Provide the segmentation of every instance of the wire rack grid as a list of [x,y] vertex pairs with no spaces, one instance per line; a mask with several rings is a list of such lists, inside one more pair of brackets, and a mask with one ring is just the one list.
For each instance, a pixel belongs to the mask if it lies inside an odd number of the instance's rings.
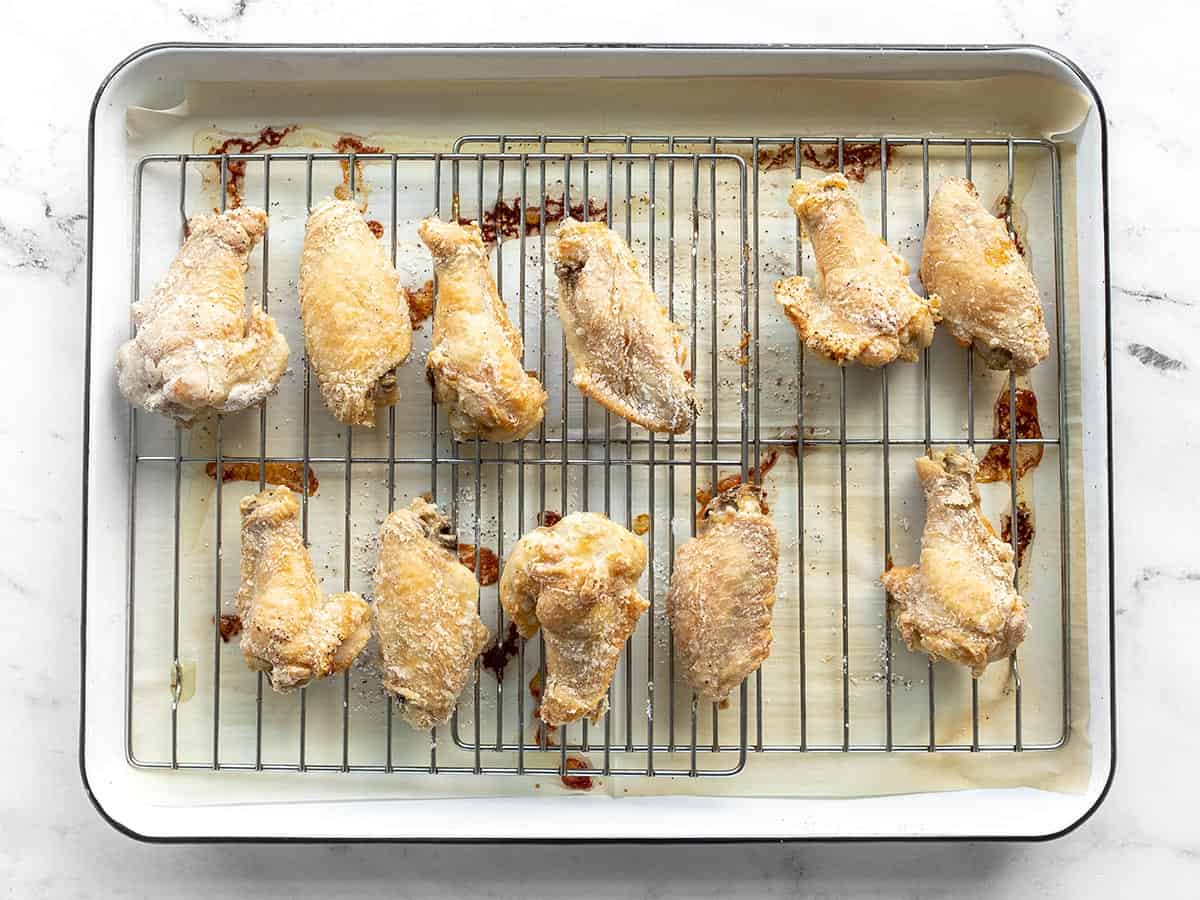
[[[1069,728],[1069,544],[1061,196],[1058,149],[1049,141],[1008,138],[547,135],[473,135],[458,139],[450,153],[158,155],[141,159],[135,172],[133,282],[139,291],[144,172],[174,166],[180,217],[186,219],[190,166],[218,170],[222,206],[233,163],[258,167],[264,207],[272,210],[272,181],[284,167],[301,170],[284,189],[312,208],[315,171],[336,165],[353,193],[361,164],[386,173],[382,181],[394,262],[413,202],[437,213],[495,222],[495,277],[502,296],[516,294],[515,319],[559,419],[513,445],[453,441],[433,405],[428,417],[427,452],[416,450],[394,407],[373,436],[342,429],[342,453],[311,448],[314,422],[325,410],[311,407],[307,364],[300,396],[299,453],[268,453],[268,405],[259,410],[256,453],[226,453],[219,419],[210,451],[184,454],[182,430],[173,433],[173,452],[139,443],[139,415],[131,416],[129,581],[126,735],[130,763],[147,767],[565,775],[576,754],[602,750],[599,775],[736,775],[751,752],[1049,750],[1064,744]],[[650,558],[645,585],[653,610],[628,643],[602,724],[554,731],[533,726],[527,676],[544,677],[544,647],[519,641],[514,662],[496,678],[480,673],[449,727],[453,745],[440,760],[437,729],[423,743],[393,724],[393,712],[369,677],[340,679],[340,701],[320,705],[326,735],[313,739],[307,689],[283,700],[263,690],[262,675],[250,676],[254,694],[222,713],[222,657],[237,648],[222,642],[218,623],[237,581],[224,574],[222,478],[213,487],[215,561],[206,580],[213,657],[205,695],[211,706],[208,753],[199,757],[194,733],[181,754],[180,717],[189,687],[180,622],[192,620],[198,599],[183,587],[181,537],[186,466],[257,462],[260,488],[269,462],[299,463],[307,481],[311,465],[342,465],[340,589],[352,589],[356,504],[352,502],[354,467],[382,475],[370,489],[394,509],[398,490],[420,485],[448,505],[460,535],[469,533],[477,573],[484,540],[495,540],[497,555],[550,511],[597,508],[633,529],[643,517]],[[982,155],[1000,172],[1010,229],[1019,158],[1046,184],[1045,244],[1053,247],[1052,284],[1056,434],[979,438],[976,428],[981,374],[965,351],[964,433],[938,433],[934,386],[948,377],[930,349],[910,374],[858,373],[808,358],[796,340],[786,368],[772,351],[764,368],[764,287],[783,240],[790,244],[790,274],[809,266],[797,224],[787,223],[788,236],[766,212],[764,151],[788,151],[796,178],[809,165],[844,170],[849,148],[878,147],[878,209],[885,242],[898,196],[891,164],[902,151],[923,220],[929,202],[931,171],[957,153],[959,170],[970,179]],[[962,699],[960,677],[927,661],[923,711],[897,682],[900,668],[889,627],[880,628],[881,705],[864,699],[851,656],[862,602],[885,609],[882,587],[862,587],[851,572],[858,536],[849,511],[858,501],[851,474],[862,454],[878,454],[879,571],[897,549],[894,466],[937,445],[1008,446],[1008,508],[1017,519],[1019,453],[1026,448],[1057,452],[1059,640],[1041,646],[1039,664],[1057,672],[1056,717],[1027,741],[1023,713],[1027,692],[1015,653],[1011,663],[1010,738],[986,741],[979,681],[969,678],[969,731],[939,736],[939,704],[951,711]],[[715,488],[724,470],[762,479],[774,454],[791,449],[797,462],[774,507],[795,534],[794,579],[781,578],[774,655],[725,711],[714,705],[709,717],[675,676],[673,646],[660,609],[677,542],[695,534],[697,493]],[[547,228],[577,205],[579,217],[601,216],[646,258],[646,273],[674,319],[684,324],[704,415],[688,436],[662,438],[632,428],[571,390],[547,275]],[[172,475],[150,493],[172,495],[169,740],[145,741],[148,694],[134,612],[150,603],[136,591],[140,470],[166,466]],[[281,703],[294,705],[294,755],[263,750]],[[783,409],[770,390],[770,374],[791,370],[793,435],[770,434]],[[827,613],[834,617],[833,678],[818,675],[817,625]],[[481,611],[501,640],[509,626],[491,590],[480,589]],[[813,541],[824,533],[839,552],[828,581],[809,574],[826,550]],[[262,245],[259,291],[264,310],[272,292],[269,236]],[[857,434],[858,406],[869,391],[878,432]],[[1018,379],[1007,377],[1008,421],[1017,421]],[[518,228],[507,236],[498,216],[509,195]],[[829,490],[836,507],[814,509],[814,497]],[[309,496],[303,491],[303,531],[309,539]],[[836,721],[837,733],[812,734],[826,719]],[[314,762],[308,744],[334,748]],[[423,401],[410,389],[400,405]],[[923,714],[924,739],[913,738]],[[537,666],[525,657],[537,646]],[[136,752],[145,742],[158,754]]]

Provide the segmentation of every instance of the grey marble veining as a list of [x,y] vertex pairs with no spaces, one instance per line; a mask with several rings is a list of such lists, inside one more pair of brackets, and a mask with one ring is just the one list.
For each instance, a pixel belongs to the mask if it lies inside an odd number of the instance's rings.
[[[290,896],[694,896],[1032,897],[1195,896],[1200,878],[1200,784],[1194,763],[1200,753],[1200,688],[1194,646],[1200,627],[1200,563],[1192,508],[1200,495],[1200,282],[1196,277],[1200,127],[1193,113],[1200,83],[1193,42],[1200,16],[1185,3],[1018,2],[936,4],[936,10],[874,0],[843,8],[761,0],[749,15],[717,2],[575,4],[413,3],[342,6],[314,0],[120,0],[95,4],[52,1],[7,9],[0,66],[5,97],[0,127],[0,292],[8,344],[0,359],[0,455],[2,459],[0,589],[7,613],[0,696],[0,858],[0,887],[11,897]],[[78,601],[86,122],[95,86],[116,61],[139,45],[161,40],[339,41],[556,40],[1040,43],[1068,54],[1094,78],[1106,104],[1110,130],[1120,764],[1113,794],[1097,815],[1074,834],[1051,845],[560,848],[372,847],[144,847],[117,834],[96,815],[83,795],[76,766]]]

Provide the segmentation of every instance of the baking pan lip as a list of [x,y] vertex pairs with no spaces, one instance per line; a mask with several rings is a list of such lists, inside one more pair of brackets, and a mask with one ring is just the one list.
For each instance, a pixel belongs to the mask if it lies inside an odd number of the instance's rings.
[[[1089,819],[1107,799],[1115,777],[1117,759],[1116,698],[1116,666],[1113,483],[1112,346],[1110,270],[1110,219],[1108,201],[1108,131],[1104,103],[1092,80],[1076,62],[1055,50],[1035,44],[919,44],[665,43],[507,42],[485,43],[258,43],[162,42],[145,45],[118,63],[99,84],[89,113],[85,302],[84,391],[83,402],[80,639],[80,703],[78,767],[85,794],[102,819],[122,834],[140,842],[153,844],[576,844],[916,843],[982,841],[1006,842],[1039,842],[1055,840],[1073,832]],[[1105,363],[1105,422],[1107,526],[1110,755],[1106,779],[1095,801],[1074,822],[1050,834],[987,836],[824,836],[653,838],[630,839],[597,837],[585,838],[379,838],[240,836],[162,836],[139,833],[114,817],[103,806],[90,783],[86,761],[86,714],[88,507],[93,289],[93,261],[96,145],[95,128],[98,109],[106,91],[118,74],[144,56],[165,50],[291,50],[433,50],[442,48],[471,50],[500,49],[587,49],[617,51],[676,50],[812,51],[945,52],[988,53],[1018,51],[1041,53],[1076,77],[1095,105],[1099,120]]]
[[1090,79],[1078,64],[1062,53],[1046,46],[1033,43],[998,43],[938,44],[743,42],[726,43],[710,42],[569,42],[222,42],[204,42],[171,41],[150,43],[135,50],[113,68],[102,81],[96,95],[97,100],[114,77],[140,57],[159,51],[180,49],[227,50],[293,49],[310,50],[376,50],[499,49],[632,50],[637,51],[656,50],[815,51],[946,52],[982,52],[1031,51],[1044,54],[1066,66],[1084,81],[1097,101],[1099,97]]

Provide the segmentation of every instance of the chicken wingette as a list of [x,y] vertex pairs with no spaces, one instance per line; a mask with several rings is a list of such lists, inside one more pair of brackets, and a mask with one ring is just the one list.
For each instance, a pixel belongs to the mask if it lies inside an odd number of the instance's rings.
[[542,422],[547,395],[541,384],[522,367],[522,337],[511,325],[488,264],[488,256],[477,225],[460,225],[430,217],[419,225],[419,236],[432,253],[437,280],[437,295],[434,313],[432,346],[427,359],[427,371],[437,402],[446,409],[450,426],[459,441],[480,437],[485,440],[508,443],[526,436]]
[[413,728],[426,729],[448,722],[458,697],[473,675],[475,662],[490,636],[477,613],[478,584],[473,573],[459,561],[455,536],[447,519],[428,501],[416,497],[408,508],[392,511],[381,526],[379,556],[375,574],[374,622],[383,662],[385,691],[399,702],[401,715]]
[[989,368],[1025,373],[1049,355],[1049,341],[1039,292],[1028,268],[1003,220],[985,210],[971,181],[957,177],[944,180],[931,200],[919,276],[927,292],[938,295],[944,325],[962,346],[973,346]]
[[775,282],[775,297],[808,349],[837,363],[858,363],[871,367],[885,366],[897,359],[912,362],[931,343],[940,312],[937,296],[921,297],[909,287],[907,263],[868,228],[843,175],[834,174],[815,184],[798,180],[793,186],[788,200],[812,244],[819,281],[817,289],[803,276],[798,275]]
[[524,639],[542,629],[546,646],[546,681],[539,712],[542,721],[555,727],[585,718],[598,719],[608,707],[606,694],[624,645],[649,605],[635,587],[646,565],[646,548],[637,537],[599,513],[583,512],[569,514],[554,525],[538,527],[519,540],[506,563],[500,581],[500,602]]
[[568,350],[574,366],[573,383],[585,394],[616,414],[651,431],[678,434],[690,428],[695,414],[695,391],[684,370],[687,352],[681,329],[671,321],[624,240],[602,222],[568,219],[558,228],[552,248],[560,288],[558,306]]
[[374,427],[376,407],[394,404],[399,398],[394,370],[408,358],[412,343],[412,332],[407,303],[396,272],[382,243],[370,230],[358,201],[330,198],[313,209],[308,218],[300,265],[299,291],[307,357],[318,380],[324,401],[332,414],[342,423]]
[[119,348],[116,366],[119,389],[131,403],[150,412],[159,412],[189,427],[199,415],[233,413],[258,403],[275,390],[287,366],[288,347],[273,318],[257,308],[245,313],[245,278],[249,254],[266,230],[267,216],[261,209],[238,207],[223,213],[196,216],[188,221],[188,236],[164,276],[149,296],[132,305],[135,336]]
[[764,508],[760,489],[754,485],[737,485],[714,497],[704,508],[699,534],[678,549],[666,599],[666,612],[671,623],[676,654],[684,678],[705,701],[720,702],[768,658],[772,640],[772,613],[776,598],[779,554],[777,530]]
[[293,492],[280,485],[241,500],[241,581],[236,600],[242,624],[241,649],[251,670],[266,672],[274,690],[284,693],[322,677],[348,669],[370,637],[370,608],[357,593],[322,594],[297,523],[299,505]]
[[879,576],[890,597],[890,603],[896,626],[910,649],[967,666],[975,677],[981,676],[989,662],[1007,657],[1022,641],[1027,631],[1026,604],[1014,585],[1013,547],[998,538],[981,511],[976,478],[977,463],[973,454],[951,449],[916,459],[917,473],[926,497],[927,509],[919,565],[892,568]]

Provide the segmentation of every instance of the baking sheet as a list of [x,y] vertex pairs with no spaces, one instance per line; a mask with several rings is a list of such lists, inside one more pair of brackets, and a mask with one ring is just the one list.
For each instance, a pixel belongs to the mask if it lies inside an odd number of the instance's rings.
[[[760,795],[856,795],[980,786],[1030,785],[1058,790],[1081,790],[1087,769],[1087,741],[1073,739],[1063,751],[1010,754],[753,754],[741,776],[721,779],[607,778],[598,790],[615,795],[678,792]],[[806,454],[806,589],[809,741],[827,744],[841,739],[840,550],[836,538],[836,447]],[[883,740],[882,591],[875,581],[884,561],[879,450],[850,450],[850,667],[854,741]],[[1025,742],[1056,739],[1061,725],[1057,532],[1057,447],[1049,447],[1027,490],[1038,531],[1023,588],[1033,603],[1033,631],[1022,651]],[[162,664],[163,576],[169,575],[170,531],[161,524],[171,467],[139,472],[134,747],[148,756],[160,755],[167,666]],[[203,673],[212,662],[214,484],[190,463],[183,490],[186,610],[182,640],[196,666],[196,692],[180,709],[180,746],[197,761],[211,754],[211,698]],[[772,305],[770,282],[791,271],[794,224],[785,203],[788,172],[761,174],[761,436],[776,436],[795,424],[794,334]],[[785,554],[781,565],[775,648],[763,674],[766,742],[798,740],[797,556]],[[295,298],[295,257],[303,224],[301,186],[281,162],[272,181],[271,306],[297,357],[301,343]],[[222,647],[222,755],[238,758],[253,741],[253,677],[243,668],[235,642]],[[330,589],[341,589],[342,474],[331,463],[309,511],[314,558]],[[1049,192],[1044,170],[1018,166],[1017,197],[1035,270],[1052,318]],[[356,523],[350,584],[368,592],[372,534],[386,502],[382,467],[355,466],[351,490]],[[179,239],[172,172],[158,186],[147,182],[142,287],[150,289]],[[889,241],[915,265],[919,254],[920,171],[902,151],[889,174]],[[966,434],[964,354],[941,333],[934,348],[934,434]],[[892,449],[892,554],[899,563],[914,558],[923,514],[909,454]],[[895,640],[896,741],[924,741],[925,662]],[[191,116],[138,113],[132,116],[131,162],[149,149],[206,149],[209,136]],[[429,427],[421,360],[428,338],[427,325],[402,376],[398,455],[409,439],[414,456],[428,451]],[[381,780],[388,792],[456,795],[551,789],[554,779],[406,778]],[[340,760],[340,681],[309,690],[309,760]],[[378,758],[382,701],[368,665],[351,678],[354,759]],[[969,730],[969,679],[959,671],[937,666],[938,742],[962,741]],[[330,134],[355,131],[387,149],[446,148],[454,135],[419,140],[386,123],[312,115],[304,125]],[[1013,712],[1007,666],[996,664],[981,683],[981,741],[1010,740]],[[891,436],[920,437],[920,368],[894,366],[890,378]],[[852,369],[848,371],[848,434],[876,437],[880,424],[879,374]],[[806,424],[836,435],[837,370],[811,359],[806,366]],[[299,368],[295,366],[269,410],[269,454],[297,453]],[[1073,564],[1074,735],[1086,733],[1086,631],[1081,564]],[[410,287],[427,277],[428,264],[415,240],[415,223],[433,204],[411,184],[398,242],[401,276]],[[264,700],[264,757],[292,760],[296,744],[295,697]],[[796,462],[785,455],[767,477],[784,547],[795,547]],[[225,486],[223,582],[229,603],[236,588],[237,499],[254,485]],[[734,263],[726,242],[719,252],[718,320],[726,322],[741,309]],[[1046,436],[1058,435],[1053,358],[1033,374]],[[313,396],[312,455],[340,455],[344,437]],[[257,416],[244,415],[225,424],[225,453],[257,454]],[[1001,384],[993,373],[976,372],[977,435],[990,435],[991,405]],[[1003,190],[1002,162],[979,149],[974,174],[986,199]],[[145,416],[138,429],[141,453],[172,453],[171,430]],[[879,218],[877,172],[856,189],[869,222]],[[486,498],[481,544],[498,547],[492,493]],[[355,434],[355,454],[387,451],[379,432]],[[429,487],[428,467],[410,481],[399,480],[398,502]],[[212,434],[199,429],[189,436],[185,453],[211,453]],[[270,123],[230,116],[219,121],[224,131],[249,131]],[[637,214],[639,184],[635,179],[635,251],[646,254],[644,217]],[[196,177],[192,210],[213,204],[212,188]],[[690,504],[680,501],[673,512],[677,536],[688,535]],[[408,735],[397,720],[407,753],[425,753],[428,737]],[[314,201],[339,180],[335,164],[326,163]],[[505,283],[516,286],[515,245],[504,250]],[[986,498],[994,522],[1007,501],[1007,485]],[[938,155],[930,174],[960,172],[961,161]],[[619,521],[625,506],[623,474],[614,481],[613,508]],[[722,736],[735,736],[737,702],[722,715]],[[471,758],[442,739],[438,756],[446,762]],[[658,614],[668,574],[659,559],[655,582]],[[470,492],[460,497],[461,524],[472,531]],[[369,166],[363,172],[374,203],[385,198]],[[527,261],[527,297],[538,298],[537,269]],[[484,592],[484,619],[494,629],[494,596]],[[257,252],[247,283],[255,300],[260,263]],[[481,694],[485,714],[495,686],[485,673]],[[523,529],[508,521],[503,542],[509,548]],[[666,517],[659,515],[656,545],[667,547]],[[256,776],[248,781],[294,784],[292,777]],[[686,735],[686,703],[679,703],[676,722]],[[718,400],[727,411],[737,395],[721,389]],[[736,375],[736,360],[722,358],[722,374]],[[677,478],[676,497],[687,498],[691,485]],[[557,472],[548,477],[549,499],[556,502]],[[686,317],[690,296],[686,290],[675,301]],[[644,698],[644,670],[635,665],[635,682]],[[718,344],[730,346],[730,331],[717,328]],[[578,399],[568,392],[573,422],[578,422]],[[252,202],[256,189],[252,168],[245,191]],[[551,411],[562,402],[550,378]],[[552,273],[546,277],[549,307],[555,293]],[[676,234],[690,233],[686,218],[677,220]],[[700,359],[711,335],[700,332]],[[659,254],[666,222],[659,219]],[[550,326],[551,360],[557,342]]]

